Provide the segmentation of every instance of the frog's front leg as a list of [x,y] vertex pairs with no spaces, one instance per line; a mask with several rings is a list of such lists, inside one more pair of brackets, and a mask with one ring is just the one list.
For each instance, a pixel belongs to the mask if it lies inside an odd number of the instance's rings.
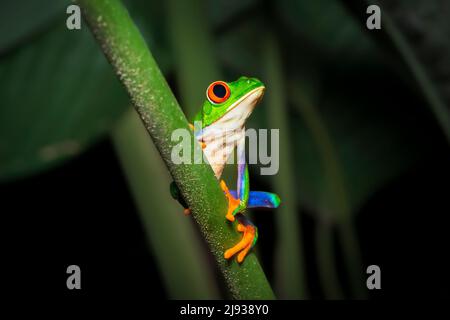
[[[248,188],[248,184],[239,190],[239,185],[238,187],[238,191],[229,191],[223,179],[221,182],[221,186],[228,199],[228,209],[226,217],[228,220],[233,221],[238,220],[237,230],[243,234],[242,239],[233,247],[225,251],[224,256],[226,260],[238,253],[237,258],[238,263],[242,263],[250,249],[255,245],[258,235],[257,229],[242,213],[247,207],[249,195]],[[246,173],[244,173],[244,177],[248,180],[248,168],[245,168]],[[237,195],[237,198],[233,195]]]
[[226,216],[227,219],[232,222],[236,219],[234,216],[240,212],[243,212],[247,207],[248,202],[249,198],[249,178],[248,167],[245,161],[245,146],[243,146],[246,140],[241,140],[238,145],[237,151],[238,153],[238,167],[237,190],[237,197],[234,196],[229,190],[226,184],[223,180],[219,183],[226,196],[228,200],[228,208]]
[[[225,251],[224,257],[227,259],[238,253],[237,260],[240,264],[243,261],[249,250],[253,247],[256,242],[257,236],[257,229],[242,213],[246,209],[248,204],[250,191],[249,190],[249,180],[248,167],[245,161],[245,151],[244,144],[245,140],[241,140],[238,146],[238,172],[237,191],[230,192],[223,179],[220,184],[228,200],[228,208],[226,218],[230,221],[234,221],[237,214],[238,214],[238,223],[237,230],[243,233],[243,236],[240,242],[233,247]],[[232,194],[236,194],[236,197]]]
[[234,196],[233,193],[236,194],[235,192],[230,192],[224,180],[221,180],[220,185],[221,189],[223,190],[228,201],[228,209],[226,215],[226,219],[232,222],[236,221],[235,220],[235,215],[245,210],[246,208],[247,203],[246,202],[241,200],[241,197],[239,197],[239,193],[237,193],[237,197]]

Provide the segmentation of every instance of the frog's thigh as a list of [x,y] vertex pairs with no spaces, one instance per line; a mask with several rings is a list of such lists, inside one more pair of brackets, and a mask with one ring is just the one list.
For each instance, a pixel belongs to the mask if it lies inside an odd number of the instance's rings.
[[[250,208],[264,207],[267,208],[277,208],[280,202],[279,198],[276,194],[268,192],[258,191],[250,191],[249,196],[247,207]],[[235,197],[237,197],[237,191],[233,190],[230,190],[230,193]]]

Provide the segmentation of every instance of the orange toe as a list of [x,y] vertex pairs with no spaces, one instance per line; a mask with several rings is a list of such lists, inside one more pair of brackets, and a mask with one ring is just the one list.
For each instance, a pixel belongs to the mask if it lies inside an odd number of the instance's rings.
[[242,263],[245,257],[251,248],[255,237],[255,228],[252,226],[245,226],[242,224],[238,224],[238,231],[244,232],[244,236],[242,238],[240,242],[239,242],[233,247],[225,251],[224,256],[226,260],[238,253],[237,259],[238,263]]
[[228,200],[228,208],[226,216],[226,219],[232,222],[235,220],[233,213],[240,203],[240,200],[233,197],[229,191],[229,190],[224,180],[221,180],[220,185],[221,188],[224,192]]
[[234,222],[235,218],[232,214],[228,213],[227,212],[226,219],[230,221],[230,222]]
[[243,239],[237,244],[233,247],[227,250],[226,250],[224,255],[225,259],[228,259],[243,249],[248,245],[248,238],[247,240],[244,236]]
[[246,247],[238,254],[237,259],[238,263],[242,263],[244,260],[247,254],[251,248],[252,246],[251,242],[247,247]]
[[226,193],[229,193],[229,190],[224,180],[221,180],[220,182],[220,186],[222,190]]
[[231,249],[227,249],[229,250],[226,250],[224,254],[224,258],[228,260],[230,258],[234,255],[234,253]]

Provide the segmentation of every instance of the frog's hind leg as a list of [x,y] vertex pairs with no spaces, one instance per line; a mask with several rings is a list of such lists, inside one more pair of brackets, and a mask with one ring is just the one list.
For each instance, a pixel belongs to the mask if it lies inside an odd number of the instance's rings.
[[255,244],[257,240],[258,236],[258,232],[256,227],[243,215],[239,214],[237,217],[238,223],[237,230],[243,234],[241,241],[231,248],[225,251],[224,256],[226,260],[237,254],[237,262],[240,263],[244,262],[245,257],[249,251]]
[[[280,199],[277,194],[272,193],[268,192],[258,191],[250,191],[249,196],[247,207],[248,208],[276,208],[278,207],[280,203]],[[237,191],[233,190],[230,190],[230,194],[235,197],[237,197]]]
[[174,181],[172,181],[170,185],[170,192],[172,197],[176,200],[183,206],[184,210],[185,211],[183,211],[185,215],[190,215],[191,211],[186,202],[182,196],[180,191],[178,187]]

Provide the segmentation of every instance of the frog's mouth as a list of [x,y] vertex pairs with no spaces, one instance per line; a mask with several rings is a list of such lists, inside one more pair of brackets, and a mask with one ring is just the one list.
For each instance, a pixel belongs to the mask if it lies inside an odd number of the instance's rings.
[[240,111],[245,111],[245,109],[249,109],[248,111],[252,111],[259,101],[261,100],[265,90],[265,86],[261,86],[252,90],[243,96],[237,101],[233,104],[228,107],[227,109],[227,113],[232,111],[232,110],[237,108],[239,106]]
[[213,126],[217,130],[225,132],[231,130],[236,130],[244,127],[246,119],[248,118],[257,104],[261,99],[263,95],[265,90],[265,86],[260,86],[250,91],[240,98],[234,103],[227,108],[227,110],[223,116],[214,122]]
[[250,115],[257,104],[261,99],[265,90],[265,86],[260,86],[250,91],[240,98],[234,103],[228,107],[224,115],[198,133],[197,137],[207,144],[218,137],[218,136],[229,135],[234,131],[240,131],[244,128],[246,120]]

